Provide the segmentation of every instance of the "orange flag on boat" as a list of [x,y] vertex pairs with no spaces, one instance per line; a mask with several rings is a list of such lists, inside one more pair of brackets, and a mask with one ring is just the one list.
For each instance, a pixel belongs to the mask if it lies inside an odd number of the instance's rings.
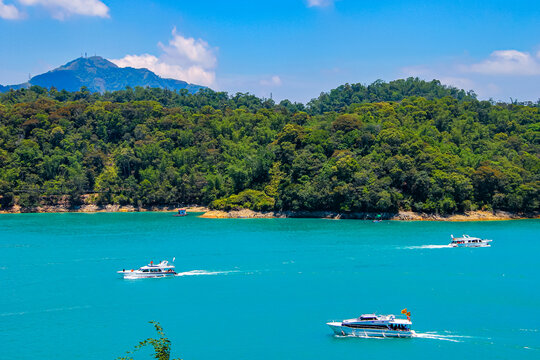
[[410,317],[411,313],[412,312],[407,312],[407,317]]
[[401,314],[406,314],[407,312],[407,308],[406,308],[402,310],[401,309]]

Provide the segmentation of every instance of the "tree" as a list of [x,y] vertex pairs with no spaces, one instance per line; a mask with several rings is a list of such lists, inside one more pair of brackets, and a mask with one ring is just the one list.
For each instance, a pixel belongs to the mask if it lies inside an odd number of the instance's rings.
[[[153,324],[154,327],[159,336],[158,338],[149,338],[145,340],[141,341],[136,345],[132,351],[127,351],[127,354],[131,354],[137,351],[146,346],[152,346],[154,350],[154,359],[161,360],[170,360],[171,346],[171,342],[165,335],[163,329],[159,323],[155,321],[150,321],[149,323]],[[117,358],[119,360],[133,360],[132,356],[126,356]],[[172,360],[182,360],[178,358]]]
[[194,94],[157,89],[137,88],[101,94],[82,89],[78,92],[57,91],[34,87],[0,94],[0,204],[4,210],[18,204],[27,212],[40,205],[77,205],[90,194],[98,194],[98,204],[167,205],[186,203],[271,210],[386,211],[411,210],[442,214],[477,209],[499,209],[517,212],[535,212],[540,210],[540,107],[536,104],[507,104],[476,100],[474,94],[446,86],[435,80],[429,82],[410,78],[389,82],[377,81],[369,85],[345,84],[304,105],[283,101],[278,105],[250,94],[230,94],[204,89]]

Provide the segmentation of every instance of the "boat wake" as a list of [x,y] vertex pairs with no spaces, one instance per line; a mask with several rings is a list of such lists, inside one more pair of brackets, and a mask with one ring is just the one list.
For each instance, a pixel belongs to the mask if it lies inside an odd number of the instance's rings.
[[239,272],[238,270],[222,271],[216,271],[196,270],[191,270],[193,271],[182,272],[175,275],[178,276],[191,276],[212,275],[226,275],[231,273],[235,273]]
[[467,338],[471,338],[468,336],[464,336],[448,334],[441,334],[434,332],[419,333],[415,332],[416,333],[412,336],[415,338],[431,339],[436,340],[440,340],[454,342],[462,342],[462,339]]
[[403,247],[406,249],[438,249],[449,248],[453,248],[449,245],[423,245],[419,246],[413,246]]
[[59,308],[55,308],[39,310],[26,311],[16,312],[0,313],[0,317],[15,316],[17,316],[31,314],[45,313],[52,312],[59,312],[75,310],[86,309],[91,308],[91,306],[87,305],[83,306],[75,306]]

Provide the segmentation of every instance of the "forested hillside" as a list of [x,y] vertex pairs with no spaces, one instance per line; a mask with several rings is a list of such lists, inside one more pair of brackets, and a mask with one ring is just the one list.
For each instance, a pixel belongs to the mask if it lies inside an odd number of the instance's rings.
[[9,92],[0,96],[0,209],[7,209],[16,204],[28,209],[68,201],[73,207],[83,203],[149,205],[201,204],[223,209],[247,207],[256,210],[308,210],[392,212],[406,210],[444,214],[479,209],[497,209],[519,212],[537,211],[540,207],[540,109],[537,104],[498,104],[476,100],[475,94],[416,79],[407,79],[388,83],[378,82],[371,85],[345,85],[320,96],[306,105],[283,101],[279,104],[247,94],[229,95],[204,89],[195,94],[157,89],[136,88],[101,94],[82,89],[76,93],[36,87]]

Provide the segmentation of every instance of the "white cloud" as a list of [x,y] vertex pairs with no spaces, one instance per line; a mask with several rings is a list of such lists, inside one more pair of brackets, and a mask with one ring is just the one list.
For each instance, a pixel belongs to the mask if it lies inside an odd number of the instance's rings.
[[540,96],[540,87],[536,84],[540,83],[540,52],[533,55],[529,53],[516,50],[499,50],[491,53],[486,59],[479,61],[456,60],[452,63],[441,63],[428,66],[409,66],[401,69],[401,76],[407,77],[411,76],[429,80],[435,79],[439,80],[444,84],[467,90],[474,90],[482,100],[492,98],[507,101],[511,98],[515,99],[536,101]]
[[[490,58],[475,64],[461,66],[462,71],[467,72],[492,75],[540,75],[540,61],[527,52],[521,52],[517,50],[500,50],[490,53]],[[540,56],[537,53],[537,58]]]
[[279,76],[275,75],[268,79],[264,79],[260,80],[260,84],[264,86],[272,86],[274,87],[281,86],[282,82],[281,78]]
[[214,51],[207,42],[201,39],[188,38],[178,35],[175,27],[172,32],[173,37],[169,42],[168,46],[158,43],[159,47],[163,50],[163,57],[164,59],[182,66],[188,66],[192,64],[198,64],[203,67],[210,68],[215,68],[217,61]]
[[334,4],[334,0],[307,0],[307,6],[310,7],[326,7]]
[[109,8],[101,0],[18,0],[23,6],[42,6],[49,10],[54,18],[61,20],[72,15],[95,16],[105,18],[109,17]]
[[0,0],[0,18],[10,20],[20,19],[24,16],[23,15],[14,5],[10,4],[4,4],[3,0]]
[[111,61],[120,67],[146,68],[163,77],[177,79],[200,85],[211,86],[215,84],[215,69],[217,65],[216,53],[217,49],[211,48],[207,42],[201,39],[187,38],[177,33],[175,27],[172,32],[172,38],[166,46],[160,42],[158,45],[162,52],[159,56],[149,54],[135,55],[127,55],[120,59],[111,59]]

